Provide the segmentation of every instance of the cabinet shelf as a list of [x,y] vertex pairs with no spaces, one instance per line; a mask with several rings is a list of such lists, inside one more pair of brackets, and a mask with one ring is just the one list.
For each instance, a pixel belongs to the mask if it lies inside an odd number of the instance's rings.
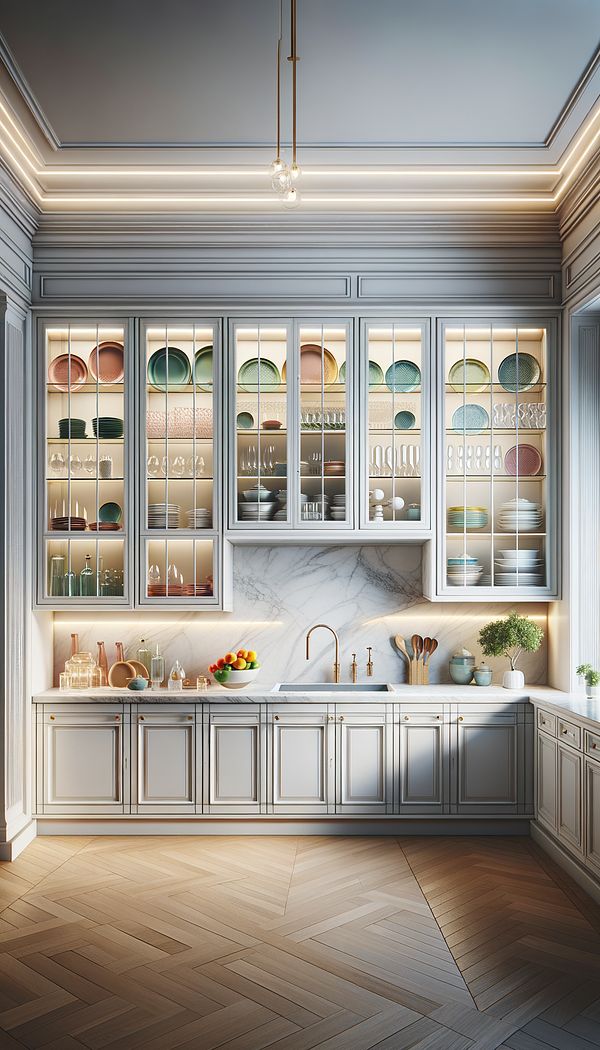
[[123,395],[125,388],[124,383],[100,383],[102,384],[90,383],[82,384],[68,391],[58,390],[56,384],[47,382],[46,386],[48,394],[56,395],[65,398],[71,397],[71,398],[83,395],[96,395],[101,396],[107,393],[115,393]]

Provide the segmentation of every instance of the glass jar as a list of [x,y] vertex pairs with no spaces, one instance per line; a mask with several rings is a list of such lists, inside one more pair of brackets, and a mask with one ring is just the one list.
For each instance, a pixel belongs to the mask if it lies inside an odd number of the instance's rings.
[[183,691],[183,684],[185,677],[185,672],[179,661],[177,659],[173,665],[169,674],[168,683],[168,691]]
[[70,687],[74,689],[87,689],[93,687],[95,672],[97,672],[97,666],[90,652],[77,652],[65,664],[65,673],[69,675],[70,683]]

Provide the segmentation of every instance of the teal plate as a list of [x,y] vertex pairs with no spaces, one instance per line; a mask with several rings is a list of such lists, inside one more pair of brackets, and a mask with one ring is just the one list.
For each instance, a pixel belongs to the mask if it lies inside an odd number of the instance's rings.
[[410,430],[415,426],[416,418],[413,412],[406,410],[397,412],[394,418],[394,425],[396,429],[405,430]]
[[385,374],[385,383],[392,392],[409,392],[413,391],[419,387],[421,380],[421,373],[419,368],[414,362],[406,360],[400,360],[391,365],[387,370]]
[[460,433],[465,433],[476,434],[489,428],[489,415],[484,407],[476,404],[461,405],[454,413],[452,419],[452,427],[455,432]]
[[98,513],[98,521],[105,523],[119,523],[122,516],[122,509],[120,505],[114,502],[107,502],[100,507]]
[[194,367],[194,383],[197,388],[205,392],[211,392],[213,387],[213,345],[207,345],[197,350],[195,354]]
[[277,390],[281,385],[281,376],[279,370],[275,364],[267,358],[261,357],[248,360],[240,367],[238,374],[238,386],[242,389],[248,391],[255,391],[259,388],[263,390]]
[[515,353],[505,358],[500,364],[498,371],[499,382],[505,390],[512,392],[528,390],[539,382],[541,373],[540,366],[535,357],[527,353]]
[[242,412],[238,413],[236,422],[238,429],[252,429],[255,423],[253,415],[249,412]]
[[[153,353],[148,362],[148,381],[156,389],[164,391],[169,388],[190,384],[192,378],[190,361],[185,353],[178,348],[169,346],[161,348]],[[167,362],[167,348],[168,350],[168,365]]]

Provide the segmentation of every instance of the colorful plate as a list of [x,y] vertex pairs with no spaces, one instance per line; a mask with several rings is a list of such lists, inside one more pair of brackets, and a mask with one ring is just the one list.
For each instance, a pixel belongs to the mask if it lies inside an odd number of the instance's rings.
[[[322,382],[328,386],[334,384],[338,379],[338,366],[335,358],[330,351],[319,344],[303,344],[300,348],[300,384],[320,386]],[[282,370],[284,382],[286,378],[286,367],[285,363]]]
[[263,391],[274,391],[280,388],[282,380],[279,370],[275,364],[266,357],[251,359],[242,364],[238,373],[238,385],[240,389],[247,391],[255,391],[259,388]]
[[211,392],[213,387],[213,345],[206,345],[196,351],[194,363],[194,384],[201,390],[205,392]]
[[457,392],[463,391],[466,386],[470,392],[482,392],[491,382],[491,376],[488,368],[485,363],[476,359],[466,358],[458,361],[451,367],[448,378],[449,385]]
[[[382,369],[378,363],[371,360],[368,361],[369,380],[369,387],[378,387],[384,384],[384,374]],[[342,384],[344,384],[346,380],[346,362],[344,361],[340,367],[338,380]]]
[[164,391],[173,387],[189,384],[191,380],[191,367],[190,362],[186,354],[178,348],[169,346],[160,348],[152,354],[148,362],[147,374],[149,383],[157,390]]
[[411,392],[418,388],[421,382],[421,373],[419,368],[414,362],[407,360],[400,360],[391,365],[387,370],[385,374],[385,383],[392,392]]
[[523,444],[513,447],[507,451],[504,462],[506,473],[512,476],[532,476],[538,474],[542,465],[542,457],[538,449],[531,445],[527,444]]
[[484,407],[476,404],[461,405],[454,413],[452,419],[452,429],[458,433],[464,433],[477,434],[489,428],[489,414]]
[[124,378],[124,349],[123,344],[113,341],[105,341],[100,343],[91,351],[88,361],[89,371],[94,380],[103,383],[121,383]]
[[62,392],[74,391],[84,385],[88,378],[88,371],[84,361],[76,355],[62,354],[51,361],[48,370],[48,380],[58,390]]
[[498,370],[499,382],[505,390],[512,392],[528,390],[539,382],[541,373],[540,365],[534,356],[527,353],[516,353],[508,356],[501,363]]
[[112,523],[116,523],[120,522],[122,515],[122,509],[120,505],[114,502],[108,502],[99,507],[98,518],[99,523],[109,522]]
[[405,430],[410,430],[415,426],[416,420],[416,416],[411,411],[405,410],[397,412],[394,418],[394,425],[396,429]]
[[238,429],[251,429],[255,426],[254,416],[249,412],[243,411],[238,413],[236,421]]

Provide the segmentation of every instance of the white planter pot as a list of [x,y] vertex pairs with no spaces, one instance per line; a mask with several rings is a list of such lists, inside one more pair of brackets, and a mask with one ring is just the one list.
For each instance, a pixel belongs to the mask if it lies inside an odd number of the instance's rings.
[[518,670],[510,670],[503,673],[503,681],[502,683],[504,688],[512,690],[519,690],[524,688],[525,680],[523,672]]
[[600,686],[592,686],[586,685],[586,694],[588,698],[593,699],[600,699]]

